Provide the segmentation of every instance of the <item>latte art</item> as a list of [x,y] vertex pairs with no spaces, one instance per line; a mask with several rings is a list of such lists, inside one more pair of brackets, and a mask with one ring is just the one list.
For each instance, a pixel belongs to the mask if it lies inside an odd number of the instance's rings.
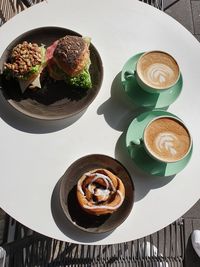
[[144,142],[146,147],[150,154],[151,154],[156,158],[162,161],[167,162],[174,162],[179,160],[183,158],[189,151],[191,142],[189,133],[185,126],[178,120],[174,118],[170,117],[161,117],[154,120],[149,124],[145,130],[144,137]]
[[158,135],[155,139],[155,145],[159,152],[160,151],[162,154],[162,151],[167,151],[171,156],[175,156],[178,152],[177,149],[177,145],[180,145],[179,142],[178,138],[174,133],[170,132],[163,132],[159,134]]
[[149,66],[144,73],[144,76],[146,76],[147,80],[151,82],[152,85],[159,86],[161,87],[166,84],[173,79],[174,73],[172,69],[168,66],[160,63],[156,63]]
[[174,58],[170,55],[164,52],[160,51],[153,51],[146,53],[141,56],[137,64],[137,73],[139,77],[142,81],[145,84],[155,89],[165,89],[169,88],[174,85],[177,81],[179,77],[179,67],[177,63]]

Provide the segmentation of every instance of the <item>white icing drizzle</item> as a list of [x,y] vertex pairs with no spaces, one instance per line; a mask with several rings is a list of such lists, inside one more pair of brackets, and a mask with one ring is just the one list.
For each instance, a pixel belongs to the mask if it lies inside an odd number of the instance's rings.
[[172,156],[174,156],[178,153],[177,152],[175,145],[178,141],[178,139],[174,133],[170,132],[162,132],[158,134],[158,135],[155,139],[155,144],[157,149],[161,152],[164,150],[169,152]]
[[151,81],[154,84],[161,86],[171,80],[173,80],[174,75],[174,71],[168,66],[164,64],[160,63],[156,63],[149,65],[146,71],[147,80]]
[[124,199],[124,197],[120,191],[118,189],[116,193],[118,193],[120,197],[121,198],[119,203],[118,204],[114,206],[104,205],[92,205],[94,206],[84,205],[83,207],[87,209],[92,209],[90,210],[95,209],[99,209],[104,210],[102,209],[114,210],[120,207]]
[[98,178],[102,178],[106,184],[107,189],[109,186],[109,182],[112,188],[112,190],[115,190],[115,188],[113,184],[111,179],[106,175],[99,173],[95,172],[97,173],[91,173],[93,174],[89,173],[84,174],[87,176],[95,176],[91,182],[91,183],[95,182]]
[[[94,178],[93,178],[88,186],[88,190],[93,194],[96,196],[101,196],[104,198],[108,197],[110,193],[109,186],[113,187],[112,188],[112,191],[120,196],[120,201],[117,205],[113,206],[105,205],[95,205],[91,206],[87,205],[82,206],[87,209],[102,209],[100,210],[107,209],[112,210],[116,209],[121,206],[122,203],[124,199],[124,197],[120,191],[115,188],[111,179],[107,176],[103,174],[96,172],[98,173],[86,173],[85,176],[94,176]],[[97,188],[93,186],[93,183],[99,178],[103,179],[105,183],[106,188],[105,189],[101,188]],[[78,185],[78,189],[80,193],[84,196],[85,196],[85,194],[82,189],[80,180],[79,179]]]
[[77,187],[78,191],[83,195],[85,195],[83,191],[81,186],[81,182],[79,180]]
[[[106,185],[106,189],[110,188],[109,187],[110,184],[111,186],[113,191],[115,192],[116,190],[113,184],[111,179],[107,176],[103,174],[99,173],[86,173],[85,176],[95,176],[92,180],[90,184],[88,186],[88,191],[89,189],[92,194],[95,191],[91,188],[91,184],[95,182],[98,178],[102,178],[104,181]],[[81,184],[79,181],[78,186],[78,190],[82,193],[80,194],[85,195],[82,189]]]
[[94,193],[95,196],[100,196],[105,197],[109,195],[110,191],[111,190],[105,189],[101,189],[100,188],[96,189],[96,191]]

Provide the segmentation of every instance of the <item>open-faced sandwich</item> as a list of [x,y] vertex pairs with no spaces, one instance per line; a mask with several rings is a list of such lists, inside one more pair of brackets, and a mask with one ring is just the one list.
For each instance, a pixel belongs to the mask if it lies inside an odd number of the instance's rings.
[[24,92],[28,87],[32,86],[33,88],[37,87],[39,88],[41,87],[40,82],[40,75],[42,71],[46,65],[46,50],[43,46],[39,46],[38,44],[25,41],[23,43],[19,44],[12,49],[10,56],[8,60],[4,65],[4,70],[8,78],[16,78],[18,81],[22,92]]
[[77,36],[67,35],[57,40],[53,44],[46,48],[43,45],[39,46],[38,44],[25,41],[22,43],[16,45],[12,50],[7,62],[4,65],[4,70],[7,78],[14,78],[18,80],[22,93],[28,88],[41,88],[41,74],[44,70],[54,80],[62,80],[69,86],[87,89],[92,87],[91,77],[89,71],[89,67],[91,63],[89,47],[90,43],[90,38],[84,38]]
[[47,48],[47,52],[46,54],[48,71],[50,76],[55,80],[63,80],[69,85],[88,89],[92,87],[91,77],[89,72],[90,60],[90,54],[89,50],[90,40],[89,38],[84,38],[77,36],[68,35],[56,41],[50,46]]

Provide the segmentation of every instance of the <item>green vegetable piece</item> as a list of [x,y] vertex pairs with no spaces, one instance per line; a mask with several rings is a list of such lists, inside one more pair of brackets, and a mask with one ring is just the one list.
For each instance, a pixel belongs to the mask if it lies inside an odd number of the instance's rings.
[[74,77],[67,77],[66,80],[67,83],[73,86],[80,87],[85,89],[89,89],[92,88],[92,83],[90,74],[88,69],[83,70],[79,75],[78,75]]

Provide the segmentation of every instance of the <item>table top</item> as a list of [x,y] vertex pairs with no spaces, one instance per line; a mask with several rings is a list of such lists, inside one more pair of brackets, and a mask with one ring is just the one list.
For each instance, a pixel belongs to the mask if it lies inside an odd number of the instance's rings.
[[[91,37],[102,58],[104,70],[104,77],[100,92],[84,114],[73,121],[62,120],[55,122],[47,122],[31,119],[9,109],[1,98],[0,113],[1,162],[0,189],[0,206],[15,219],[32,229],[47,236],[62,240],[76,243],[107,244],[129,241],[148,235],[166,226],[184,214],[199,198],[199,153],[197,149],[200,145],[198,117],[199,113],[199,92],[200,77],[199,72],[200,52],[200,44],[185,28],[172,18],[164,13],[150,6],[135,0],[116,1],[112,0],[90,1],[49,0],[32,7],[22,12],[3,25],[0,29],[1,42],[0,55],[4,51],[8,44],[19,35],[27,30],[45,26],[58,26],[67,28]],[[170,106],[168,110],[183,119],[189,127],[194,143],[194,148],[192,159],[183,171],[173,177],[149,177],[135,170],[131,159],[120,148],[120,143],[130,123],[139,112],[134,109],[126,97],[117,97],[113,88],[125,62],[133,55],[141,52],[158,49],[171,53],[179,63],[183,77],[183,89],[178,99]],[[135,201],[131,212],[127,219],[117,228],[113,232],[105,234],[90,234],[79,231],[72,231],[69,224],[65,232],[59,226],[52,214],[52,195],[59,180],[71,164],[78,159],[88,154],[103,154],[118,159],[128,170],[132,177],[135,188]],[[92,130],[87,131],[88,127]]]

